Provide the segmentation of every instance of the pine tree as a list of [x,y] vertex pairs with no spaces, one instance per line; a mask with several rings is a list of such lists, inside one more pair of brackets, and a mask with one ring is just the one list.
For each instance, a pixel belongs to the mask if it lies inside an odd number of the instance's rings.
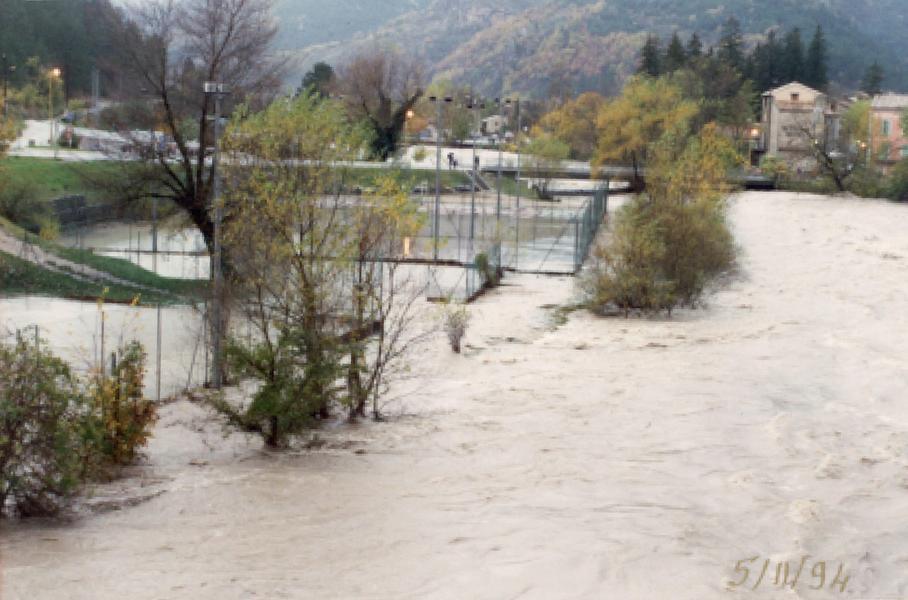
[[827,55],[826,41],[822,27],[818,25],[813,38],[807,52],[805,68],[805,83],[813,87],[821,90],[825,89],[828,84]]
[[670,73],[682,68],[687,64],[687,54],[677,32],[675,32],[672,37],[666,52],[663,63],[663,72]]
[[885,78],[885,75],[882,66],[875,61],[867,70],[861,84],[861,90],[872,96],[880,94],[882,90],[882,84]]
[[733,17],[730,17],[723,27],[723,31],[719,43],[719,58],[740,72],[742,73],[744,66],[743,35],[739,21]]
[[783,79],[786,82],[798,81],[804,79],[804,66],[805,62],[803,46],[800,28],[795,28],[785,36],[784,46],[782,54],[782,66],[781,70]]
[[703,47],[702,42],[698,34],[695,31],[692,35],[687,45],[687,54],[689,58],[694,59],[701,57],[703,53]]
[[659,76],[662,72],[661,68],[660,43],[658,38],[653,35],[648,35],[644,44],[642,51],[642,61],[637,73],[648,75],[655,77]]

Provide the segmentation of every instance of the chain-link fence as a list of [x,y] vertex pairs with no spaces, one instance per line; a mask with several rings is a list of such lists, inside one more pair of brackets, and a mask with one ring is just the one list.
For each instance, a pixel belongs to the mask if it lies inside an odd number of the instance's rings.
[[3,299],[3,314],[0,318],[0,341],[13,342],[16,335],[27,335],[67,362],[76,372],[86,376],[103,371],[109,372],[111,361],[131,341],[139,341],[147,353],[145,393],[149,398],[164,398],[204,385],[208,379],[208,339],[204,307],[149,307],[72,301],[34,296]]

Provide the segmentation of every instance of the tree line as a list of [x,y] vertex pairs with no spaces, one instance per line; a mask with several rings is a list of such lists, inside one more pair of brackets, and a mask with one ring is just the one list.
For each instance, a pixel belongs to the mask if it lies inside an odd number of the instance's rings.
[[21,87],[35,78],[35,65],[50,65],[61,69],[64,90],[67,97],[90,93],[92,86],[92,71],[98,68],[105,87],[110,87],[116,80],[116,59],[122,49],[116,44],[115,29],[111,24],[124,25],[123,13],[108,0],[50,0],[39,2],[24,0],[3,0],[0,4],[0,68],[4,71],[0,76],[14,86]]
[[778,30],[771,30],[767,35],[766,40],[747,51],[740,23],[731,17],[725,24],[717,46],[706,49],[697,33],[692,34],[685,44],[678,33],[674,33],[663,51],[661,40],[657,36],[649,35],[644,42],[639,73],[655,76],[671,73],[684,68],[698,68],[703,61],[716,61],[735,70],[745,79],[750,80],[758,91],[765,91],[793,81],[797,81],[823,91],[829,83],[827,42],[822,27],[818,25],[809,44],[805,46],[800,28],[795,28],[780,36]]

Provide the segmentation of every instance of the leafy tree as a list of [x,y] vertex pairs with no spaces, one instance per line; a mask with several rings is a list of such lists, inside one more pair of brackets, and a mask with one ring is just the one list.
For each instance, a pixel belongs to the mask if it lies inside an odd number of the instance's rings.
[[884,69],[878,62],[874,62],[867,70],[862,81],[861,86],[861,90],[872,96],[880,94],[882,91],[882,84],[885,79]]
[[908,159],[902,159],[897,163],[892,172],[888,185],[887,196],[892,199],[899,202],[904,202],[908,201]]
[[641,63],[638,69],[638,74],[647,75],[655,77],[661,74],[662,70],[660,45],[658,37],[653,35],[648,35],[645,41],[642,51]]
[[633,310],[648,312],[670,311],[679,306],[696,306],[707,287],[717,276],[732,268],[735,258],[734,240],[726,222],[725,198],[729,190],[726,182],[729,169],[741,161],[730,142],[713,126],[706,126],[698,136],[666,135],[652,149],[653,159],[647,170],[651,181],[646,194],[637,197],[618,212],[612,234],[607,242],[594,249],[592,262],[582,281],[589,306],[600,313],[616,308],[627,316]]
[[537,192],[541,198],[549,198],[548,188],[552,178],[551,174],[552,168],[557,166],[570,155],[570,147],[560,139],[535,127],[532,139],[524,148],[527,157],[528,167],[527,171],[530,176],[536,179]]
[[324,62],[318,62],[303,77],[300,88],[297,91],[297,95],[305,93],[316,96],[323,99],[328,97],[330,91],[335,79],[335,73],[332,67],[328,64]]
[[82,458],[85,450],[79,426],[87,412],[75,378],[67,364],[19,334],[14,343],[0,343],[0,517],[8,507],[21,516],[47,515],[58,512],[81,480],[83,469]]
[[682,89],[663,78],[654,80],[646,78],[634,78],[626,85],[621,96],[606,103],[600,111],[597,123],[599,138],[593,162],[598,167],[610,161],[630,161],[633,168],[633,184],[639,190],[644,186],[639,170],[647,160],[649,148],[665,134],[680,135],[689,129],[691,120],[698,112],[697,103],[684,99]]
[[605,98],[596,92],[587,92],[575,99],[567,102],[562,106],[543,116],[538,125],[539,129],[567,143],[570,149],[570,157],[582,160],[589,160],[595,151],[598,143],[597,122],[599,111],[606,102]]
[[[403,238],[414,235],[420,224],[418,212],[400,188],[381,181],[377,195],[364,197],[351,208],[339,196],[344,174],[334,166],[356,156],[367,140],[362,129],[351,125],[339,104],[303,95],[291,102],[277,101],[262,113],[242,115],[232,123],[225,141],[225,151],[244,160],[230,161],[229,188],[224,201],[230,216],[225,232],[225,248],[237,274],[231,290],[236,314],[247,322],[253,333],[249,338],[232,338],[227,345],[227,359],[237,374],[260,383],[248,404],[236,405],[219,398],[213,405],[233,427],[261,435],[268,447],[285,447],[294,436],[330,416],[333,407],[343,406],[351,419],[365,414],[367,400],[372,399],[373,416],[380,417],[380,400],[393,366],[406,350],[412,305],[419,296],[393,264],[383,264],[380,258],[395,257],[403,252]],[[346,394],[336,383],[347,377]]]
[[663,67],[662,71],[665,73],[670,73],[682,68],[687,64],[687,54],[679,36],[677,30],[673,35],[667,48],[663,63]]
[[822,27],[818,25],[807,51],[805,62],[805,74],[804,79],[806,84],[817,89],[822,90],[826,89],[829,82],[828,77],[827,57],[828,55],[825,36]]
[[140,449],[147,444],[151,435],[151,428],[157,419],[156,406],[143,395],[147,358],[147,354],[140,343],[133,341],[120,349],[115,371],[110,376],[102,373],[91,378],[86,395],[94,416],[85,434],[97,449],[99,457],[108,463],[117,466],[130,464],[135,460]]

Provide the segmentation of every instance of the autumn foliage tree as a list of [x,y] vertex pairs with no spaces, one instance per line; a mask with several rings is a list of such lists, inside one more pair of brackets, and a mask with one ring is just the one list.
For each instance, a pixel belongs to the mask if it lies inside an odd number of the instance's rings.
[[553,136],[567,144],[570,148],[570,157],[576,159],[587,160],[592,157],[598,146],[598,132],[597,125],[599,112],[606,103],[606,99],[598,93],[592,92],[587,92],[555,109],[543,116],[538,125],[540,130]]
[[726,196],[730,190],[727,172],[741,161],[731,141],[720,134],[714,125],[708,125],[696,136],[667,134],[651,147],[652,158],[647,170],[648,185],[646,194],[639,195],[618,212],[609,241],[594,248],[591,262],[582,279],[589,304],[596,311],[618,310],[627,315],[632,311],[650,312],[671,311],[680,306],[696,306],[710,282],[733,266],[735,257],[734,240],[726,222]]
[[328,417],[340,406],[351,419],[365,415],[370,401],[374,417],[380,417],[380,398],[391,369],[405,351],[416,293],[396,266],[382,261],[403,254],[403,238],[415,235],[420,223],[416,209],[399,187],[380,182],[378,193],[351,203],[340,195],[345,173],[335,165],[355,157],[367,141],[361,127],[351,124],[339,103],[302,94],[291,102],[279,101],[260,113],[242,115],[230,126],[223,147],[230,158],[224,202],[228,218],[223,239],[234,273],[231,295],[236,318],[251,334],[230,336],[226,357],[235,373],[258,384],[248,403],[237,405],[218,398],[213,404],[234,428],[261,435],[268,447],[285,447],[293,437]]
[[594,166],[602,166],[614,162],[629,162],[633,170],[633,182],[635,189],[643,189],[641,169],[648,159],[651,147],[665,135],[684,135],[688,131],[691,119],[698,113],[698,104],[684,98],[681,89],[664,78],[654,79],[647,77],[639,77],[630,80],[619,97],[609,101],[600,110],[597,119],[598,142],[593,161]]

